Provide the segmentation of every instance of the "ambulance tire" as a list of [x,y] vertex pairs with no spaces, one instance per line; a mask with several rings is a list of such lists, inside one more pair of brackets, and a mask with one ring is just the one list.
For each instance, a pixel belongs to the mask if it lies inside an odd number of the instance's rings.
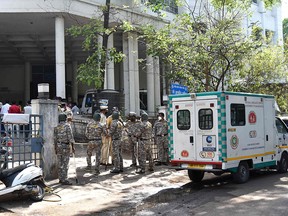
[[250,176],[249,167],[247,162],[245,161],[243,161],[239,163],[237,170],[237,172],[232,174],[233,177],[233,181],[236,183],[241,184],[247,182]]
[[188,175],[191,181],[197,183],[201,182],[204,176],[205,172],[200,170],[188,170]]
[[278,167],[277,171],[280,173],[286,173],[288,168],[288,157],[287,153],[283,153],[281,157],[279,164],[278,162]]

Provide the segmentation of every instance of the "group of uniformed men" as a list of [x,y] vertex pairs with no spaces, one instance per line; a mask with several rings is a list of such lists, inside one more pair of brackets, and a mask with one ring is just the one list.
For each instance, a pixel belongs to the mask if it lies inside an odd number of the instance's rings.
[[[93,114],[93,118],[87,125],[85,132],[85,134],[88,140],[87,155],[87,166],[85,170],[92,171],[92,163],[91,158],[95,150],[96,155],[95,170],[96,175],[100,174],[100,165],[109,165],[109,156],[112,156],[113,169],[109,172],[116,174],[124,171],[122,153],[122,134],[124,130],[127,134],[132,155],[132,163],[129,167],[136,167],[136,174],[144,174],[145,172],[146,158],[149,162],[148,170],[152,172],[154,171],[154,163],[152,153],[153,139],[158,150],[158,160],[155,165],[168,165],[168,126],[167,122],[164,118],[164,113],[158,113],[158,119],[153,126],[148,120],[148,114],[145,112],[141,112],[141,119],[137,119],[137,116],[135,112],[130,112],[128,116],[128,122],[124,124],[121,118],[117,107],[113,107],[111,115],[106,118],[107,108],[105,107],[100,107],[100,112],[96,112]],[[54,130],[54,141],[58,162],[58,171],[59,183],[66,185],[73,184],[67,180],[67,175],[69,162],[70,152],[75,153],[73,134],[70,124],[66,120],[66,114],[59,114],[59,125]],[[138,167],[137,164],[137,158],[138,160]]]

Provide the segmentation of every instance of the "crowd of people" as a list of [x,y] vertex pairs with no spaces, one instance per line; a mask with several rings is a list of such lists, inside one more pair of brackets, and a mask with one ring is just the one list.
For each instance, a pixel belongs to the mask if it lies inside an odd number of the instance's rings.
[[[24,106],[22,105],[22,101],[20,101],[17,103],[14,101],[10,102],[12,103],[10,104],[9,100],[6,100],[4,104],[1,101],[0,104],[0,114],[2,114],[2,115],[10,113],[11,114],[31,114],[32,112],[31,102],[29,101],[28,100]],[[5,125],[1,123],[1,135],[4,136],[5,136],[7,131],[11,133],[12,128],[8,128],[9,126],[10,125]],[[25,125],[24,129],[25,133],[25,139],[27,139],[28,135],[29,125]],[[15,125],[15,130],[18,134],[20,129],[19,126],[19,125]]]
[[[104,164],[105,170],[110,164],[113,167],[109,172],[113,174],[117,174],[125,171],[123,166],[122,147],[122,135],[124,131],[128,135],[129,145],[131,152],[131,158],[132,162],[130,167],[135,167],[136,174],[144,174],[146,171],[146,160],[148,160],[148,171],[153,172],[154,170],[154,165],[158,166],[161,165],[168,165],[168,124],[164,117],[164,113],[158,113],[158,118],[153,127],[149,121],[147,112],[141,112],[138,118],[135,112],[130,112],[128,116],[128,121],[124,122],[117,107],[113,107],[111,115],[107,116],[108,108],[107,106],[100,106],[99,112],[95,112],[92,119],[87,125],[85,132],[85,136],[88,138],[87,153],[87,165],[86,170],[91,172],[93,171],[95,175],[100,175],[100,166]],[[58,169],[59,183],[66,185],[72,184],[67,178],[69,159],[71,152],[75,153],[73,133],[67,117],[67,113],[64,112],[59,115],[59,125],[54,130],[54,138],[55,150],[58,160]],[[156,144],[158,151],[158,161],[154,164],[152,153],[152,145]],[[94,171],[92,168],[92,162],[91,158],[95,152],[96,157]],[[109,160],[110,156],[112,160],[111,164]]]

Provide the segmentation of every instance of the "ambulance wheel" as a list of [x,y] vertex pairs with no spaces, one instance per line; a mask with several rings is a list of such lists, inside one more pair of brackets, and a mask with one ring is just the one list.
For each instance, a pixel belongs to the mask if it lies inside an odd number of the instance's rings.
[[288,168],[288,157],[287,153],[283,153],[281,157],[280,162],[278,164],[278,172],[281,173],[286,173]]
[[198,183],[201,182],[204,176],[204,173],[206,172],[199,170],[188,170],[188,175],[191,181],[196,182],[194,183]]
[[237,172],[232,174],[233,175],[233,179],[236,183],[240,184],[244,183],[248,181],[249,177],[250,176],[248,163],[245,161],[243,161],[239,163],[237,170]]
[[37,183],[35,184],[34,185],[35,188],[36,186],[37,192],[32,192],[31,196],[30,194],[30,199],[36,202],[41,201],[42,201],[45,195],[45,190],[42,184]]

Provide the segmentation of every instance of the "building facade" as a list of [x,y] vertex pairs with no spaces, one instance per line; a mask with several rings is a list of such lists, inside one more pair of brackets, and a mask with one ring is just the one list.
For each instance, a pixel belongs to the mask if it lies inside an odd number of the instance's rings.
[[[76,81],[78,65],[84,62],[89,53],[82,50],[82,38],[73,38],[66,33],[66,29],[74,25],[81,25],[89,22],[91,18],[101,17],[100,7],[106,4],[104,0],[0,0],[0,101],[25,101],[36,98],[38,94],[36,86],[40,83],[49,83],[50,93],[50,98],[59,97],[80,103],[86,90],[91,88]],[[165,67],[157,57],[153,57],[146,54],[146,44],[142,41],[138,41],[138,32],[126,33],[119,31],[109,36],[108,46],[122,51],[126,56],[123,62],[115,64],[110,62],[106,69],[106,78],[104,84],[105,89],[110,89],[124,92],[125,98],[125,112],[136,111],[139,115],[140,109],[146,109],[151,116],[157,112],[157,107],[162,105],[162,99],[163,95],[169,94],[169,83],[165,78]],[[172,0],[167,0],[166,17],[161,19],[143,5],[147,0],[111,0],[111,10],[110,25],[116,24],[120,20],[126,20],[137,26],[149,23],[160,27],[174,18],[175,14],[187,11],[185,7],[177,7]],[[248,26],[253,22],[259,21],[263,26],[264,31],[274,31],[273,41],[280,41],[282,37],[282,26],[280,9],[276,8],[271,11],[266,11],[261,1],[253,1],[253,16],[244,21]],[[187,1],[192,6],[196,1]],[[144,62],[138,62],[139,58],[144,59]]]

